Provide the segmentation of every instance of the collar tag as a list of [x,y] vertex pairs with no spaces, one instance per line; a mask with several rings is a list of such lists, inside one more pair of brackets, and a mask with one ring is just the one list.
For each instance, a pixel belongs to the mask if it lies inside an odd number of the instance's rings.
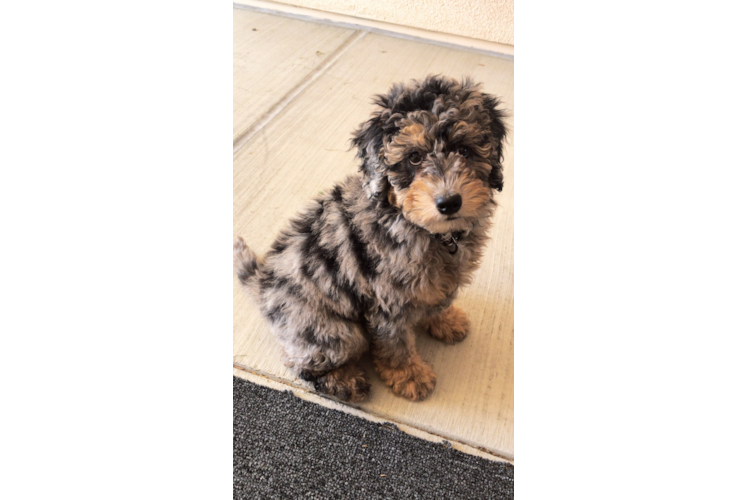
[[456,231],[458,232],[448,233],[430,234],[431,238],[439,238],[443,245],[447,247],[450,254],[453,255],[459,250],[459,246],[458,242],[465,236],[465,231]]
[[[454,235],[450,235],[449,241],[444,241],[444,243],[447,247],[450,254],[453,255],[459,250],[458,240]],[[450,248],[453,244],[454,245],[454,249]]]

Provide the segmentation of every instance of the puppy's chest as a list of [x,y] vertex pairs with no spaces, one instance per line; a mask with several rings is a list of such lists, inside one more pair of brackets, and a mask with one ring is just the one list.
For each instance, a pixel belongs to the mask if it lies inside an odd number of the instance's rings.
[[415,303],[427,305],[437,305],[454,294],[467,277],[471,270],[470,264],[472,251],[469,245],[462,245],[454,254],[450,254],[448,249],[442,246],[440,242],[434,241],[418,253],[420,258],[413,258],[410,263],[408,276],[405,283],[404,291],[410,300]]

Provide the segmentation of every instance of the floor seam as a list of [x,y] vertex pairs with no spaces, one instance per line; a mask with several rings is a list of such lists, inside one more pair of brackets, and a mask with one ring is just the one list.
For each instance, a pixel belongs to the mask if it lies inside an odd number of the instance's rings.
[[[349,403],[344,403],[330,397],[325,396],[301,386],[279,377],[271,375],[261,370],[258,370],[241,365],[234,362],[232,367],[238,370],[286,387],[293,392],[294,390],[302,392],[309,396],[317,397],[362,414],[362,415],[351,414],[360,418],[365,418],[364,415],[376,419],[392,423],[402,431],[411,434],[413,433],[406,430],[411,429],[423,434],[428,435],[459,445],[458,451],[474,454],[475,450],[481,454],[490,456],[490,458],[484,456],[484,458],[514,463],[514,456],[508,457],[496,451],[439,434],[431,430],[426,429],[394,419],[390,416],[382,415]],[[317,404],[321,404],[317,401],[311,401]],[[424,436],[416,436],[422,439]]]
[[367,35],[366,31],[358,30],[353,33],[308,74],[303,78],[277,102],[234,140],[233,154],[236,155],[242,148],[246,144],[259,132],[286,108],[332,66],[347,50],[351,46]]

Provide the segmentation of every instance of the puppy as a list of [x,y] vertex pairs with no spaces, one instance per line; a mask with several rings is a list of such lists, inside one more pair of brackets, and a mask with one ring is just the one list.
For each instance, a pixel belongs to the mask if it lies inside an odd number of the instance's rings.
[[470,323],[464,312],[452,304],[459,288],[467,284],[478,265],[486,242],[489,219],[495,209],[494,191],[502,191],[502,144],[507,132],[498,100],[470,80],[459,81],[431,75],[422,81],[394,85],[386,95],[375,96],[375,113],[354,132],[352,143],[358,150],[360,173],[341,181],[293,219],[262,260],[238,237],[234,247],[234,265],[239,281],[250,290],[284,349],[284,363],[304,380],[313,383],[316,390],[344,401],[363,402],[371,388],[357,360],[370,348],[376,371],[396,395],[415,401],[426,399],[435,388],[436,376],[415,350],[414,327],[421,326],[432,336],[449,344],[465,339]]

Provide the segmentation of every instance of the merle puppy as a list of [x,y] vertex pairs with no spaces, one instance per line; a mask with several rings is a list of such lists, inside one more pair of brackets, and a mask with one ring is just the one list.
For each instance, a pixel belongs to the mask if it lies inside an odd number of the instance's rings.
[[414,327],[419,324],[432,336],[449,344],[463,340],[469,332],[469,321],[464,312],[451,304],[459,288],[469,282],[485,247],[488,222],[497,205],[493,192],[502,190],[502,144],[506,134],[503,112],[497,108],[499,101],[468,79],[461,82],[438,76],[431,76],[422,81],[394,85],[386,95],[377,95],[375,113],[354,134],[353,143],[361,160],[359,175],[352,175],[328,191],[291,221],[262,260],[238,237],[234,247],[234,265],[239,279],[251,292],[284,348],[284,362],[304,380],[313,382],[316,390],[346,401],[363,401],[370,389],[363,369],[356,364],[363,352],[370,348],[377,372],[395,394],[415,401],[425,399],[434,389],[437,377],[415,350]]

